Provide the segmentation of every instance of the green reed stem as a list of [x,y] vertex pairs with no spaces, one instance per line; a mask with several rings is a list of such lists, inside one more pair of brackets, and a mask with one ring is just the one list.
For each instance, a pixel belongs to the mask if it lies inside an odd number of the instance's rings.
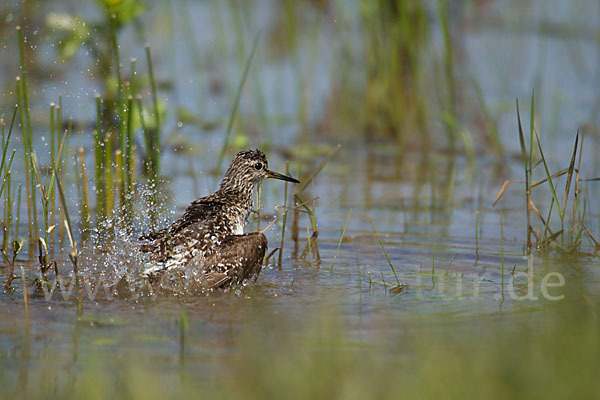
[[10,227],[12,220],[11,182],[11,171],[9,170],[6,175],[7,189],[5,199],[5,206],[4,229],[4,237],[2,250],[8,250],[9,239]]
[[341,147],[341,144],[337,144],[323,159],[318,165],[312,173],[305,179],[301,183],[296,192],[296,193],[300,193],[304,191],[308,184],[312,182],[314,179],[321,171]]
[[539,137],[535,131],[535,133],[536,139],[544,167],[546,173],[547,181],[549,186],[558,211],[560,216],[562,216],[562,213],[559,201],[558,200],[553,182],[544,156]]
[[237,90],[233,108],[232,109],[228,123],[225,137],[223,145],[220,153],[218,159],[216,174],[219,175],[221,172],[221,168],[222,164],[229,142],[231,135],[241,96],[243,88],[245,84],[247,77],[257,46],[261,34],[257,34],[254,41],[252,49],[248,58],[246,64],[242,77]]
[[15,240],[20,240],[19,236],[20,220],[21,203],[22,195],[22,184],[20,181],[18,185],[18,190],[16,206],[16,210],[15,229]]
[[137,150],[137,146],[133,145],[132,147],[131,145],[131,155],[129,164],[129,168],[130,178],[131,182],[128,191],[133,191],[135,180],[136,182],[136,168]]
[[[531,252],[531,237],[532,233],[531,220],[531,197],[530,174],[530,161],[532,158],[531,152],[528,160],[527,152],[523,130],[520,115],[518,98],[516,100],[516,107],[517,111],[519,136],[521,153],[525,175],[525,189],[527,213],[527,252]],[[530,145],[533,146],[532,140]],[[531,141],[533,137],[531,136]]]
[[17,111],[18,105],[16,105],[13,114],[8,134],[8,137],[5,137],[4,126],[4,121],[2,118],[2,154],[2,158],[0,162],[0,176],[4,176],[4,180],[0,189],[0,196],[2,195],[4,184],[6,181],[6,174],[10,171],[12,164],[16,152],[13,148],[13,152],[9,160],[7,167],[5,169],[6,163],[6,156],[8,149],[9,144],[13,129]]
[[[64,219],[67,230],[68,235],[72,240],[73,234],[72,225],[64,191],[62,185],[60,177],[58,174],[54,174],[55,182],[57,187],[62,208],[64,212]],[[70,129],[67,129],[63,137],[59,151],[60,155],[61,149],[65,144],[66,139],[70,134]],[[54,159],[54,171],[58,170],[58,161]],[[68,144],[67,146],[67,150],[65,150],[65,154],[68,154]],[[74,247],[73,244],[72,242],[72,247]]]
[[[60,147],[61,135],[63,128],[62,105],[62,95],[58,95],[58,104],[56,107],[56,144]],[[56,198],[55,191],[53,191],[51,197],[52,204],[57,203]],[[54,172],[57,174],[61,174],[62,162],[58,164],[59,169]],[[53,212],[52,223],[54,226],[56,222],[55,217]],[[60,222],[62,219],[59,214],[59,223],[58,225],[62,226]],[[52,169],[55,163],[53,159],[52,164],[53,162]],[[60,202],[58,202],[58,206],[60,210]]]
[[[235,32],[235,41],[239,65],[243,64],[246,53],[246,48],[245,44],[247,36],[245,30],[245,25],[247,21],[246,15],[249,15],[250,11],[247,3],[240,3],[237,5],[229,8],[232,12],[233,22],[230,26],[230,30]],[[258,114],[263,122],[263,128],[267,135],[269,135],[269,125],[267,121],[265,101],[263,93],[263,86],[259,79],[258,68],[254,68],[253,70],[248,72],[251,74],[250,79],[255,82],[253,89],[254,90],[253,97],[255,106]],[[257,63],[261,60],[257,60]]]
[[[59,96],[59,104],[55,106],[57,107],[55,108],[56,114],[56,145],[60,147],[60,142],[63,123],[62,118],[62,96]],[[53,169],[54,165],[52,165]],[[60,171],[56,171],[57,173]]]
[[[56,157],[56,124],[55,115],[58,111],[55,103],[50,103],[50,137],[51,147],[50,151],[51,161],[51,173],[54,174],[54,161]],[[56,205],[54,191],[50,190],[48,193],[48,201],[50,206],[49,213],[49,219],[47,223],[46,232],[49,226],[55,225],[56,215]],[[46,241],[46,243],[50,252],[53,246],[52,245],[54,234],[52,229]],[[53,178],[52,176],[45,186],[49,187],[53,184]]]
[[346,230],[352,211],[352,209],[350,209],[347,214],[347,216],[345,224],[342,230],[342,232],[337,246],[335,254],[330,267],[330,271],[334,270],[333,269],[334,264],[337,258],[338,253],[344,238]]
[[3,146],[2,153],[2,158],[0,162],[0,177],[4,169],[6,157],[7,152],[9,143],[11,138],[13,129],[18,107],[17,103],[13,112],[9,129],[8,136],[5,141],[4,128],[4,121],[2,118],[2,142]]
[[159,171],[159,159],[158,155],[160,154],[160,116],[158,106],[158,100],[155,79],[152,60],[150,50],[150,46],[147,44],[145,47],[149,73],[153,103],[155,122],[155,126],[152,131],[153,141],[152,139],[153,147],[153,152],[156,156],[152,159],[155,170],[155,175],[158,175]]
[[479,238],[478,236],[479,232],[478,226],[479,214],[479,210],[476,211],[475,226],[475,232],[476,250],[476,254],[477,260],[479,257],[479,248],[478,244]]
[[[579,173],[581,164],[583,148],[583,144],[585,136],[582,133],[579,151],[578,164],[575,173],[574,191],[573,208],[572,215],[574,219],[577,212],[577,208],[579,200]],[[572,238],[574,233],[575,223],[571,225],[570,237]],[[592,237],[591,235],[588,231],[588,236]],[[582,219],[581,224],[583,225],[583,218]],[[583,226],[584,229],[586,228]]]
[[82,195],[81,202],[82,203],[81,212],[82,240],[85,241],[89,235],[90,221],[89,193],[88,186],[87,170],[85,162],[85,152],[82,146],[79,149],[79,156],[81,171],[81,191]]
[[95,97],[96,107],[96,132],[98,132],[101,136],[102,134],[102,100],[100,95],[96,93]]
[[9,171],[10,173],[11,168],[16,152],[16,151],[14,148],[13,151],[8,163],[1,186],[0,187],[0,196],[2,195],[6,181],[6,176]]
[[135,68],[136,60],[135,58],[131,58],[130,80],[128,89],[127,116],[127,132],[128,160],[127,169],[128,167],[128,192],[132,192],[135,179],[135,157],[136,149],[133,143],[133,117],[135,105],[133,100],[135,96]]
[[294,196],[299,206],[303,207],[306,212],[309,216],[310,217],[309,219],[311,223],[310,226],[312,227],[313,231],[317,231],[316,224],[316,217],[314,209],[311,209],[308,205],[308,203],[312,202],[314,208],[314,202],[316,199],[305,201],[301,198],[299,194],[295,194]]
[[[579,137],[579,132],[578,130],[576,137],[572,155],[568,170],[567,179],[565,186],[565,189],[563,203],[563,209],[562,207],[563,213],[560,215],[561,219],[561,230],[564,230],[564,219],[567,208],[568,201],[568,197],[572,180],[574,174],[575,164],[577,156],[578,145]],[[572,228],[575,223],[575,213],[572,216]]]
[[504,212],[500,211],[500,225],[501,235],[500,239],[501,245],[501,284],[503,288],[504,286],[504,245],[503,224],[503,213]]
[[42,274],[44,280],[47,280],[46,274],[48,267],[48,247],[49,223],[49,207],[48,188],[43,185],[41,179],[40,167],[35,153],[32,154],[33,160],[33,171],[37,182],[37,186],[40,190],[44,228],[43,238],[40,236],[37,241],[39,254],[40,271]]
[[105,159],[104,164],[105,168],[106,188],[105,192],[106,202],[106,215],[112,215],[114,207],[113,179],[112,151],[112,143],[111,132],[107,132],[106,136],[104,140],[104,149]]
[[60,138],[60,132],[62,132],[63,123],[62,116],[62,95],[58,95],[58,104],[56,107],[56,130],[59,135],[57,137],[57,142]]
[[125,182],[125,173],[123,165],[123,154],[120,150],[116,150],[115,155],[115,167],[116,181],[116,185],[115,189],[118,188],[119,192],[120,204],[121,208],[124,204],[125,196],[125,190],[124,186]]
[[[75,180],[78,198],[79,199],[78,203],[80,216],[80,231],[84,230],[83,229],[85,211],[83,210],[84,204],[81,184],[79,163],[77,153],[73,153],[74,161],[73,167],[74,167]],[[71,235],[73,232],[71,230]]]
[[37,157],[35,153],[32,154],[33,176],[37,183],[37,187],[39,188],[41,197],[42,212],[44,225],[46,232],[48,229],[48,205],[47,189],[42,183],[39,163]]
[[27,84],[25,68],[24,55],[24,41],[21,27],[17,25],[16,29],[18,33],[19,50],[20,66],[23,94],[23,106],[25,110],[26,119],[27,125],[27,129],[29,140],[32,136],[31,129],[31,125],[30,110],[28,101]]
[[55,103],[51,102],[50,105],[50,148],[51,146],[50,152],[51,160],[55,160],[55,138],[56,134],[55,129],[55,110],[56,106]]
[[[2,181],[2,186],[0,189],[0,195],[1,197],[5,184],[7,188],[6,193],[6,199],[4,207],[5,214],[4,217],[4,239],[2,249],[4,251],[8,251],[9,238],[10,234],[10,226],[12,222],[12,207],[13,203],[11,197],[12,178],[11,171],[12,162],[16,152],[14,149],[13,152],[5,172]],[[4,169],[4,164],[6,160],[6,153],[10,139],[17,109],[14,109],[11,125],[5,142],[4,120],[1,121],[2,129],[2,143],[3,147],[2,156],[2,161],[0,164],[0,177]]]
[[472,76],[471,80],[477,99],[483,114],[486,128],[487,134],[494,150],[499,154],[504,154],[504,149],[497,125],[487,104],[481,88],[479,84],[476,79]]
[[106,185],[104,179],[105,175],[104,170],[105,155],[104,154],[104,143],[101,124],[101,99],[98,94],[96,97],[96,129],[94,132],[95,177],[96,185],[96,216],[98,222],[104,219],[106,215],[106,198],[105,189]]
[[[452,40],[451,36],[449,18],[447,0],[439,0],[438,5],[439,19],[440,17],[444,41],[444,48],[445,54],[444,63],[446,79],[448,86],[448,111],[452,118],[456,120],[456,106],[455,83],[453,63],[453,53]],[[450,136],[451,146],[455,146],[456,134],[456,124],[447,124],[449,136]]]
[[[56,172],[55,179],[61,180],[66,183],[67,179],[68,168],[65,168],[65,164],[68,156],[70,153],[70,145],[67,139],[71,131],[71,120],[70,118],[68,129],[65,130],[63,136],[59,149],[59,160],[54,160],[54,169]],[[59,221],[58,225],[60,245],[64,244],[65,238],[65,224],[62,222],[66,220],[66,213],[59,196]]]
[[365,211],[371,223],[374,232],[377,238],[379,244],[382,249],[382,250],[391,269],[396,279],[398,285],[401,285],[401,283],[393,265],[385,248],[382,240],[376,228],[373,220],[368,211],[365,208]]
[[305,254],[303,254],[302,258],[304,260],[306,254],[309,254],[310,256],[310,264],[312,268],[314,266],[313,262],[312,245],[312,240],[309,229],[309,224],[306,225],[307,239],[307,247],[305,251]]
[[133,104],[133,97],[129,96],[127,103],[127,138],[124,153],[125,156],[123,165],[126,169],[127,179],[126,186],[127,184],[127,190],[130,191],[133,184],[131,170],[132,149],[133,143],[133,131],[132,126]]
[[152,60],[151,56],[150,47],[147,43],[145,49],[146,57],[148,66],[151,89],[153,100],[154,113],[155,121],[157,128],[157,132],[160,125],[160,117],[158,107],[158,100],[155,79]]
[[[55,228],[56,222],[54,209],[55,205],[55,178],[60,179],[61,173],[60,168],[62,168],[63,158],[63,153],[65,146],[65,141],[69,132],[67,129],[58,144],[58,151],[52,159],[51,162],[51,177],[47,188],[48,198],[51,203],[52,218],[49,225]],[[53,251],[54,243],[54,228],[51,229],[49,242],[46,236],[46,243],[50,253]],[[59,235],[62,242],[64,239],[64,232],[59,227]],[[64,213],[62,207],[59,207],[60,211],[60,216],[59,221],[62,221]],[[64,224],[60,223],[58,224],[61,226]],[[48,223],[46,228],[48,231]]]
[[[530,213],[530,209],[531,195],[533,179],[533,170],[534,166],[533,161],[534,136],[535,128],[535,92],[532,88],[532,94],[530,104],[530,140],[528,168],[528,178],[529,186],[528,190],[529,194],[527,201],[528,213]],[[549,218],[546,223],[549,224]],[[532,227],[528,228],[533,231]]]
[[[284,206],[283,211],[282,226],[281,241],[280,250],[278,256],[278,267],[281,271],[282,267],[282,261],[284,245],[285,233],[286,226],[287,220],[288,209],[287,205],[288,197],[288,183],[289,182],[285,181],[284,188]],[[285,172],[288,177],[289,175],[289,161],[286,161],[286,165]]]
[[[68,180],[70,169],[69,167],[70,157],[73,153],[71,150],[71,135],[73,132],[73,118],[74,117],[70,116],[67,125],[67,129],[64,134],[63,139],[65,142],[64,156],[60,166],[61,170],[62,178],[62,182],[67,182]],[[67,209],[64,209],[64,214],[60,224],[61,229],[66,228],[67,238],[69,240],[73,232],[74,231],[67,226],[70,222],[69,213]],[[62,235],[63,244],[65,240],[65,233],[63,230]],[[75,181],[77,181],[77,172],[75,172]],[[63,203],[61,200],[61,206]]]
[[[20,106],[19,111],[24,150],[25,158],[26,183],[27,193],[27,198],[29,225],[29,234],[30,246],[34,241],[34,231],[37,235],[37,219],[36,212],[33,211],[35,206],[32,200],[32,192],[31,187],[32,175],[28,138],[24,116],[23,106]],[[21,77],[16,77],[17,88],[18,104],[22,105],[22,90]]]
[[132,57],[130,60],[130,80],[128,86],[128,96],[135,97],[136,95],[136,82],[135,78],[136,74],[136,58]]
[[136,99],[136,103],[138,111],[139,120],[144,134],[144,139],[146,150],[145,171],[151,182],[155,182],[156,178],[155,158],[156,150],[153,143],[154,139],[145,122],[142,105],[141,97],[139,95]]
[[114,60],[115,64],[115,70],[117,82],[117,107],[119,115],[119,132],[121,136],[124,135],[124,125],[125,121],[124,114],[124,94],[122,81],[121,76],[121,69],[119,48],[117,34],[117,24],[116,15],[110,15],[110,27],[111,41],[113,49]]
[[535,126],[535,99],[534,94],[536,93],[532,89],[532,95],[530,105],[530,136],[529,159],[529,181],[532,181],[533,167],[533,150]]
[[26,282],[24,269],[25,268],[21,267],[21,274],[23,286],[23,290],[24,308],[25,312],[26,332],[29,336],[30,324],[29,311],[28,298]]
[[[64,224],[60,222],[64,220],[64,212],[60,203],[61,202],[56,200],[56,192],[52,190],[51,199],[52,204],[57,204],[59,210],[58,214],[58,224],[57,224],[56,220],[55,213],[53,213],[52,218],[52,225],[58,225],[58,232],[59,239],[62,243],[64,240]],[[62,95],[58,95],[58,104],[56,108],[56,136],[57,145],[61,146],[60,145],[61,134],[63,131],[62,101],[62,100]],[[55,174],[59,176],[59,179],[62,174],[63,163],[62,160],[62,156],[59,156],[58,170],[55,170]],[[54,169],[56,162],[53,160],[52,168]],[[54,179],[53,179],[51,183],[54,183]]]
[[[20,26],[17,26],[19,49],[19,56],[22,85],[22,91],[23,101],[22,105],[24,109],[26,121],[26,128],[29,156],[26,156],[26,161],[29,160],[28,168],[33,168],[32,163],[31,154],[33,153],[32,134],[32,130],[30,114],[30,109],[28,101],[27,81],[26,76],[24,56],[24,40],[22,30]],[[31,196],[31,211],[33,219],[33,230],[31,238],[33,244],[38,231],[36,191],[34,186],[35,184],[32,174],[30,172],[30,182],[31,188],[30,192]]]
[[120,133],[119,140],[119,149],[123,155],[126,154],[126,150],[127,136],[126,134]]
[[545,222],[543,236],[546,237],[546,232],[547,234],[550,230],[550,227],[549,227],[553,209],[555,201],[553,197],[551,200],[551,202],[549,208],[548,215]]
[[159,151],[154,143],[155,138],[146,125],[142,107],[141,96],[137,96],[137,101],[140,123],[143,130],[146,148],[146,153],[144,163],[145,173],[148,178],[151,191],[150,198],[150,216],[151,226],[156,226],[159,217],[157,207],[158,202],[157,193],[157,185],[158,171],[156,166],[158,165]]
[[[64,222],[66,226],[69,240],[71,247],[71,252],[69,253],[69,257],[73,265],[73,269],[75,276],[75,282],[77,289],[79,286],[79,280],[77,262],[78,256],[77,249],[77,245],[73,238],[73,232],[71,220],[68,210],[67,204],[63,188],[58,175],[56,173],[55,177],[56,185],[58,189],[61,203],[64,210],[65,218]],[[65,144],[65,139],[70,133],[71,129],[70,128],[65,132],[62,143]],[[78,313],[81,306],[81,299],[78,299]],[[54,170],[58,169],[57,168],[57,164],[55,160]],[[76,179],[77,183],[79,181]]]

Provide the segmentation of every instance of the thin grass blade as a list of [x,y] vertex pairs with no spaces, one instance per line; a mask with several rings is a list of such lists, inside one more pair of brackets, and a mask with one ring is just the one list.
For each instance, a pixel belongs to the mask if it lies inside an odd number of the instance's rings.
[[222,164],[229,142],[238,108],[241,96],[248,74],[258,43],[260,37],[260,33],[256,35],[256,36],[242,76],[242,78],[239,84],[234,103],[230,116],[224,141],[223,146],[219,155],[217,166],[217,174],[220,173]]

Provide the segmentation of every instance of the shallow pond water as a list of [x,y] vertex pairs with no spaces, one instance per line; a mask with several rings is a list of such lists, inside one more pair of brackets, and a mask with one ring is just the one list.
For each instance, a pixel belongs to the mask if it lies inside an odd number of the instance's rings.
[[[63,394],[87,381],[89,374],[98,374],[119,387],[118,371],[141,370],[152,376],[157,373],[168,388],[190,378],[200,388],[211,388],[238,368],[241,346],[280,348],[297,345],[307,349],[320,348],[323,332],[343,330],[343,340],[335,345],[347,352],[386,353],[395,360],[420,354],[409,346],[420,337],[476,337],[492,325],[511,331],[524,324],[535,331],[543,321],[571,304],[596,303],[600,273],[596,256],[564,257],[524,256],[521,208],[506,206],[502,212],[502,229],[499,223],[500,211],[491,207],[499,182],[493,177],[496,166],[481,164],[475,169],[465,163],[457,169],[453,192],[449,195],[447,181],[425,182],[420,190],[409,184],[421,164],[413,165],[412,157],[402,157],[402,178],[373,177],[373,172],[391,171],[398,161],[374,149],[343,151],[315,181],[314,192],[319,196],[317,211],[321,262],[291,258],[294,243],[287,237],[281,270],[275,263],[265,266],[257,282],[236,290],[191,296],[145,296],[140,293],[91,292],[82,288],[80,304],[74,294],[54,293],[48,301],[41,290],[29,292],[29,321],[25,320],[21,280],[14,282],[14,291],[2,293],[0,357],[4,367],[4,383],[17,392],[25,379],[43,383],[43,389]],[[263,184],[263,211],[272,210],[282,192],[278,181]],[[440,156],[427,162],[436,175],[447,169],[448,156]],[[399,280],[407,286],[397,289],[396,278],[371,227],[371,217]],[[281,229],[275,225],[267,231],[271,249],[278,245]],[[36,274],[37,263],[19,262],[29,276]],[[306,245],[305,219],[300,221],[300,250]],[[335,168],[351,164],[369,165],[373,171]],[[341,247],[336,251],[348,211],[352,210]],[[464,178],[475,170],[481,184]],[[479,211],[476,240],[474,215]],[[2,269],[0,277],[4,282],[7,273]],[[127,253],[132,248],[113,249]],[[529,287],[528,266],[532,267]],[[109,272],[114,265],[104,265]],[[121,265],[114,270],[126,271]],[[69,263],[63,271],[68,275]]]

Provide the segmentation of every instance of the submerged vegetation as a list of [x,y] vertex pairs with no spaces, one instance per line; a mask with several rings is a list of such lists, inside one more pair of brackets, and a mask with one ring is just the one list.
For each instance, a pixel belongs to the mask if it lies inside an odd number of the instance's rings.
[[[600,243],[586,225],[585,219],[588,212],[587,207],[587,193],[584,182],[600,182],[600,178],[586,178],[580,175],[582,160],[584,137],[577,132],[568,167],[552,174],[550,173],[548,163],[544,154],[539,136],[534,126],[534,98],[532,95],[531,104],[531,120],[529,136],[529,152],[527,148],[517,100],[517,114],[521,152],[525,175],[525,181],[506,180],[495,201],[494,205],[501,199],[508,183],[519,183],[525,185],[525,198],[527,206],[527,234],[526,249],[528,253],[535,248],[542,251],[547,251],[552,248],[575,254],[581,252],[583,241],[586,237],[596,253],[600,250]],[[542,214],[534,202],[532,189],[539,186],[546,187],[551,196],[547,214]],[[535,166],[543,166],[544,178],[537,181],[532,180]],[[558,178],[566,177],[562,194],[562,201],[558,199],[559,188],[557,184]],[[537,216],[541,224],[540,228],[536,229],[532,220],[532,212]],[[552,215],[555,208],[557,217],[553,220],[559,219],[560,225],[555,228],[552,223]],[[538,150],[538,161],[534,163],[534,147]]]

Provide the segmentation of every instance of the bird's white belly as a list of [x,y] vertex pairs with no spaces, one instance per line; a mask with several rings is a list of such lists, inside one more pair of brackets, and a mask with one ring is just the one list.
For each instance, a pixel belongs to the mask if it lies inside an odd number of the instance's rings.
[[244,233],[244,224],[240,222],[237,222],[235,225],[233,234],[234,233],[236,235],[243,235]]

